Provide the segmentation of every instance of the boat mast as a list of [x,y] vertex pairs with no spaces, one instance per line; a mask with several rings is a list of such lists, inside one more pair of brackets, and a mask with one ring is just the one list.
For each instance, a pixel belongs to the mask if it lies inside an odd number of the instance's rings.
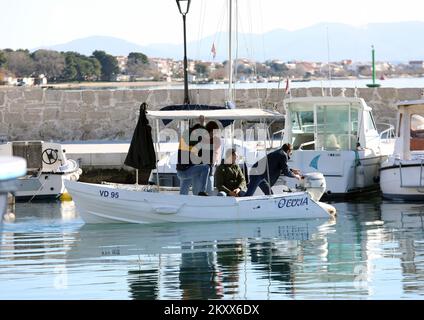
[[327,26],[326,30],[327,36],[327,52],[328,70],[329,88],[329,92],[331,97],[332,95],[332,89],[331,85],[332,77],[331,70],[330,53],[330,48],[329,31]]
[[229,4],[229,50],[228,54],[229,56],[228,63],[229,81],[229,85],[228,90],[229,88],[228,99],[229,101],[233,101],[232,83],[233,81],[233,71],[232,50],[232,0],[228,0]]

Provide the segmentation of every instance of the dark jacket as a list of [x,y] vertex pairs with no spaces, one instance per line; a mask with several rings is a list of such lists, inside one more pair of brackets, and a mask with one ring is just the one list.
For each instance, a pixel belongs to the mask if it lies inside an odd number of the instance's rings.
[[[198,143],[202,141],[202,137],[192,137],[192,132],[197,129],[202,129],[207,130],[202,126],[198,124],[190,128],[188,132],[184,132],[183,135],[180,139],[178,151],[178,161],[176,167],[177,170],[183,171],[194,165],[192,161],[194,157],[198,158],[199,156],[201,159],[202,155],[201,150],[194,149]],[[209,139],[208,142],[209,144]]]
[[287,164],[289,157],[281,148],[277,150],[270,153],[265,157],[261,159],[253,165],[249,175],[260,175],[268,181],[267,164],[269,169],[270,185],[273,186],[276,182],[281,174],[290,177],[296,177],[290,170]]
[[228,194],[229,192],[239,188],[244,191],[246,190],[246,181],[243,173],[239,165],[235,164],[222,164],[217,167],[215,174],[215,185],[218,191],[218,192],[223,191]]

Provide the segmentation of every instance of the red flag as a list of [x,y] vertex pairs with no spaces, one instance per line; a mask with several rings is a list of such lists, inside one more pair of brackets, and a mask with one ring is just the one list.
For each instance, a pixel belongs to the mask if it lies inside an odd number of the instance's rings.
[[211,51],[213,58],[214,60],[216,56],[216,51],[214,43],[213,44],[211,50]]

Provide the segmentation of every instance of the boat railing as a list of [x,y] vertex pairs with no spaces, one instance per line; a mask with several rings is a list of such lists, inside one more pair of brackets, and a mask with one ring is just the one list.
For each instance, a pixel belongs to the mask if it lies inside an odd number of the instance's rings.
[[299,150],[303,150],[303,147],[315,144],[316,143],[314,139],[313,141],[305,142],[301,144],[300,145],[298,149]]
[[381,140],[386,140],[386,142],[389,140],[393,139],[395,136],[395,128],[392,124],[384,123],[379,123],[378,126],[384,126],[389,127],[381,132],[380,131],[379,138]]
[[[285,129],[283,129],[272,133],[271,144],[271,150],[274,146],[274,141],[279,141],[279,145],[276,147],[282,147],[283,143],[284,133],[285,135]],[[280,135],[279,137],[277,136]]]

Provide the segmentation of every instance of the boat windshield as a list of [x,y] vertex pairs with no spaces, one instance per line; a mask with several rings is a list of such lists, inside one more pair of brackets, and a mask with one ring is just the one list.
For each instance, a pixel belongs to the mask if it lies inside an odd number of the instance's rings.
[[292,127],[292,143],[295,150],[300,148],[303,150],[355,150],[356,146],[358,131],[358,120],[359,108],[347,104],[343,105],[327,105],[323,104],[317,105],[306,105],[296,104],[289,107]]
[[416,114],[412,114],[411,116],[410,131],[410,150],[413,151],[420,151],[424,150],[424,116],[422,115]]

